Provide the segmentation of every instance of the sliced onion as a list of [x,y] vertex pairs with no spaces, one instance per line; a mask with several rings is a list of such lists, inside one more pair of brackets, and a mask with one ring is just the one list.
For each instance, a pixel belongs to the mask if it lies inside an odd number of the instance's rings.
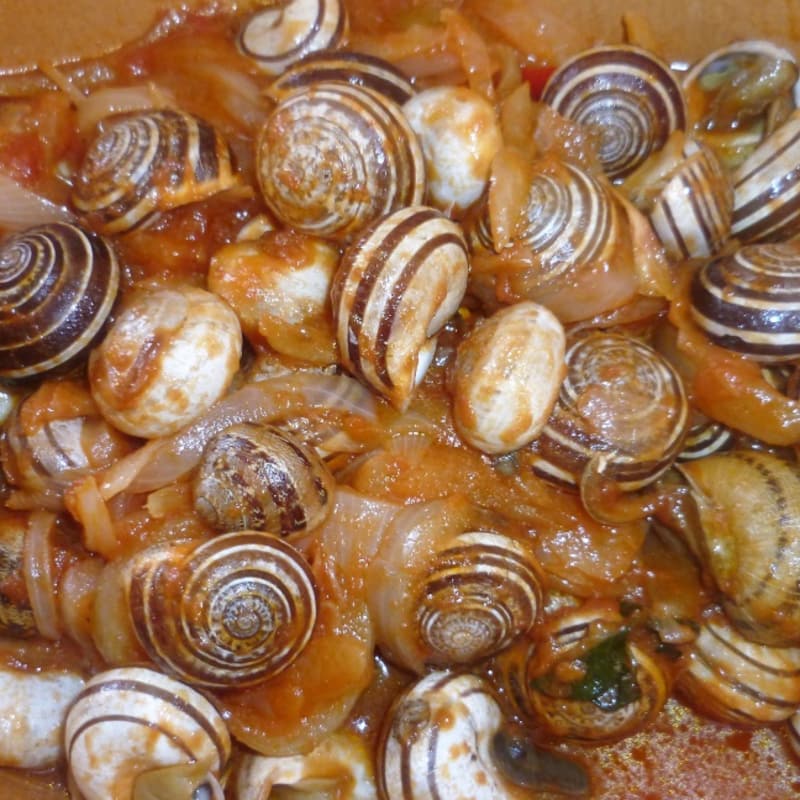
[[176,106],[174,95],[152,83],[147,84],[125,87],[107,87],[95,90],[78,102],[77,121],[79,129],[85,133],[90,132],[99,121],[114,114]]
[[91,632],[94,599],[103,563],[100,559],[87,558],[76,562],[68,567],[63,576],[59,587],[60,609],[66,634],[74,641],[88,650],[93,647]]
[[53,560],[51,536],[56,520],[56,515],[48,511],[33,511],[30,516],[23,551],[23,572],[27,591],[37,629],[42,636],[55,640],[61,639],[61,627],[57,609],[53,571]]
[[89,550],[110,559],[117,554],[119,547],[111,516],[102,494],[94,477],[90,475],[70,487],[65,496],[65,502],[70,513],[83,527],[83,544]]
[[74,215],[66,207],[60,206],[22,186],[8,176],[0,174],[0,227],[12,231],[16,231],[43,224],[54,222],[67,222],[74,221]]

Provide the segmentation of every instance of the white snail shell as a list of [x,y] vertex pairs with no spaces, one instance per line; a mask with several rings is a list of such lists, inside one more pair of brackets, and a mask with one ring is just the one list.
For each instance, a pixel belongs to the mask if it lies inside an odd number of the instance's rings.
[[170,109],[159,109],[110,118],[89,146],[76,178],[72,199],[76,208],[88,216],[103,233],[122,233],[140,224],[151,215],[204,199],[238,184],[239,179],[234,170],[230,149],[220,133],[207,122],[187,113]]
[[419,142],[399,106],[380,93],[342,81],[322,81],[291,93],[272,110],[260,133],[256,153],[258,179],[266,204],[281,222],[307,233],[347,240],[378,218],[396,209],[422,202],[425,185],[425,165]]
[[299,551],[277,537],[250,531],[223,534],[207,542],[157,545],[134,556],[128,568],[127,591],[130,616],[137,638],[154,661],[179,678],[197,686],[226,687],[254,684],[281,672],[301,653],[311,636],[317,616],[316,590],[310,568]]
[[409,206],[380,219],[345,251],[332,287],[333,307],[341,360],[347,370],[384,396],[399,410],[407,408],[414,390],[424,376],[433,358],[439,331],[457,311],[466,290],[469,266],[467,245],[460,227],[437,210],[423,206]]
[[[204,696],[184,684],[150,669],[133,667],[109,670],[93,677],[77,697],[66,717],[65,738],[69,770],[85,800],[103,800],[132,797],[137,780],[147,773],[164,768],[196,765],[207,773],[199,775],[197,785],[202,785],[206,780],[217,784],[230,756],[230,738],[223,717]],[[191,793],[179,800],[191,800]]]
[[340,0],[289,0],[279,4],[273,4],[259,10],[249,18],[240,31],[237,44],[243,53],[253,59],[262,71],[272,75],[279,75],[296,61],[308,54],[323,49],[335,47],[346,35],[348,24],[346,9]]
[[240,325],[234,313],[226,303],[211,292],[187,285],[174,287],[141,286],[131,294],[100,345],[90,356],[89,375],[92,396],[106,419],[125,433],[148,438],[171,434],[200,416],[226,392],[238,368],[242,345],[242,335]]
[[114,250],[105,238],[79,226],[66,223],[52,223],[23,231],[6,239],[0,247],[0,378],[17,379],[41,374],[67,364],[89,349],[101,332],[116,300],[119,283],[119,265]]
[[557,318],[545,307],[529,301],[523,301],[496,312],[489,318],[480,322],[458,345],[453,382],[453,417],[456,428],[466,441],[483,452],[495,454],[510,452],[530,442],[540,433],[552,411],[565,370],[564,361],[566,342],[563,327]]

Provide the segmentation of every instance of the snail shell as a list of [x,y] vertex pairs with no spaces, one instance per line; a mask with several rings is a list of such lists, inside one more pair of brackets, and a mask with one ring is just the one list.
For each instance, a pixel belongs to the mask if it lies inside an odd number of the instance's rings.
[[753,726],[786,720],[796,711],[800,702],[800,647],[776,647],[755,643],[742,636],[721,613],[715,613],[703,621],[698,636],[687,653],[687,667],[679,675],[677,687],[698,709],[712,716],[735,724]]
[[153,214],[198,201],[237,185],[239,180],[233,169],[231,152],[226,141],[208,122],[187,113],[170,109],[159,109],[116,117],[105,123],[100,133],[90,144],[76,177],[72,200],[76,208],[88,216],[99,230],[105,233],[123,233],[141,223]]
[[793,751],[798,758],[800,758],[800,711],[797,711],[789,718],[787,726],[789,743]]
[[[218,780],[230,757],[231,743],[224,719],[203,695],[178,681],[147,668],[119,668],[100,673],[89,680],[66,715],[65,736],[69,770],[85,800],[103,800],[134,797],[134,789],[149,773],[174,768],[196,776],[194,786],[215,785],[221,797]],[[186,795],[174,800],[191,800],[195,795],[189,790]]]
[[[24,555],[25,539],[28,527],[28,515],[19,513],[5,512],[0,517],[0,587],[11,586],[24,578]],[[28,597],[11,596],[5,591],[0,591],[0,632],[5,636],[25,637],[36,635],[37,629],[36,620]]]
[[256,153],[258,179],[266,204],[280,221],[299,230],[325,237],[349,238],[378,218],[396,209],[422,202],[425,184],[425,169],[423,155],[417,138],[399,107],[383,95],[366,88],[344,82],[320,82],[289,95],[272,110],[260,133]]
[[725,598],[727,614],[749,639],[777,646],[800,645],[800,593],[797,587],[797,578],[800,561],[800,468],[768,452],[738,450],[680,464],[678,468],[687,479],[700,516],[701,532],[692,545]]
[[710,419],[705,418],[691,425],[684,441],[683,447],[678,457],[678,461],[686,461],[698,459],[729,449],[733,444],[733,432],[728,426]]
[[760,361],[776,362],[794,360],[800,357],[800,244],[788,242],[772,244],[746,245],[732,254],[721,256],[703,265],[693,276],[690,292],[692,318],[716,344]]
[[237,42],[240,51],[254,60],[261,70],[272,75],[279,75],[296,61],[312,52],[336,47],[347,33],[348,24],[345,6],[338,0],[290,0],[261,9],[251,16],[241,29]]
[[347,370],[387,398],[397,409],[406,410],[416,387],[425,375],[435,352],[438,332],[457,311],[466,290],[469,266],[467,245],[460,226],[434,209],[423,206],[410,206],[386,216],[373,225],[345,251],[333,284],[331,295],[341,360]]
[[134,557],[128,568],[128,600],[132,624],[142,645],[154,661],[179,678],[193,684],[211,687],[241,686],[260,682],[287,668],[309,641],[316,619],[317,606],[314,581],[308,564],[296,549],[276,537],[247,531],[223,534],[207,542],[158,545]]
[[323,81],[344,82],[364,87],[382,94],[400,106],[414,96],[415,90],[409,79],[393,64],[379,57],[358,52],[325,50],[311,53],[290,65],[267,89],[267,94],[278,102],[291,93]]
[[470,444],[486,453],[507,453],[526,445],[540,433],[554,406],[564,372],[565,336],[561,323],[548,309],[532,302],[523,301],[496,312],[469,332],[459,344],[455,364],[453,384],[453,419],[459,434]]
[[731,235],[743,243],[788,240],[800,232],[800,174],[796,168],[800,155],[800,110],[795,110],[787,121],[761,143],[748,158],[733,172],[734,200]]
[[606,46],[581,52],[562,64],[549,79],[543,91],[542,100],[560,114],[590,129],[599,136],[598,157],[607,175],[613,180],[630,174],[652,153],[663,147],[672,131],[686,127],[686,110],[682,89],[667,65],[653,54],[635,46]]
[[667,360],[647,344],[624,334],[594,332],[575,339],[568,347],[565,358],[567,371],[553,411],[540,436],[533,444],[533,468],[541,476],[568,486],[579,485],[587,470],[597,470],[625,491],[632,491],[653,482],[671,465],[680,451],[689,423],[689,406],[680,376]]
[[116,299],[119,285],[119,266],[114,250],[103,237],[76,225],[65,223],[53,223],[29,229],[8,238],[0,246],[0,378],[13,379],[38,375],[67,364],[87,350],[101,332]]
[[209,441],[194,479],[195,508],[202,518],[219,531],[256,530],[285,536],[313,529],[322,523],[331,510],[335,482],[329,470],[313,450],[289,434],[272,427],[249,423],[228,427]]

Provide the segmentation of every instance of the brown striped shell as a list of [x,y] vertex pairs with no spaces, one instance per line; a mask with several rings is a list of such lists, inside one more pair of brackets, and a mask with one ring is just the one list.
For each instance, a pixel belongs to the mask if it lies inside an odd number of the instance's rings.
[[788,119],[760,144],[750,156],[739,165],[733,174],[734,192],[734,204],[731,234],[743,243],[787,240],[800,233],[800,172],[796,169],[800,156],[800,110],[795,110]]
[[[89,680],[68,711],[64,731],[69,772],[85,800],[103,800],[134,797],[134,789],[147,794],[146,785],[152,785],[153,796],[162,796],[168,770],[173,770],[177,779],[173,784],[191,785],[186,794],[169,794],[177,800],[201,796],[222,800],[221,780],[231,754],[231,741],[225,722],[212,703],[197,691],[154,670],[140,667],[127,667],[100,672]],[[154,793],[160,782],[162,791]]]
[[346,8],[340,0],[288,0],[284,2],[268,4],[249,17],[239,32],[237,44],[243,54],[253,59],[261,70],[272,75],[279,75],[294,63],[310,53],[329,48],[335,48],[346,35],[348,28]]
[[687,652],[687,667],[679,674],[677,688],[694,706],[713,717],[740,725],[755,726],[787,720],[800,707],[800,647],[776,647],[755,643],[742,636],[719,611],[702,620],[699,635]]
[[[28,514],[5,512],[0,517],[0,586],[12,586],[17,582],[24,578],[24,556],[25,540],[28,528]],[[4,636],[23,637],[32,636],[37,633],[36,619],[28,597],[11,596],[6,592],[0,592],[0,632]]]
[[342,364],[352,374],[387,398],[397,409],[406,409],[416,387],[425,375],[435,352],[438,332],[457,311],[466,290],[469,266],[467,245],[461,227],[435,209],[416,205],[407,207],[381,218],[366,231],[344,253],[332,287],[333,310]]
[[330,512],[335,483],[329,470],[313,450],[290,434],[272,427],[250,423],[243,423],[227,428],[212,438],[206,446],[193,483],[195,508],[202,518],[219,531],[256,530],[285,536],[310,530],[321,524]]
[[133,557],[127,568],[127,594],[131,620],[139,641],[153,661],[178,678],[196,685],[220,688],[258,683],[282,671],[298,656],[308,642],[316,620],[317,606],[314,580],[307,562],[295,548],[274,536],[249,531],[222,534],[209,541],[156,545]]
[[89,145],[76,177],[72,198],[73,204],[101,231],[109,234],[126,232],[155,214],[204,199],[238,184],[229,146],[220,133],[208,122],[190,114],[172,109],[159,109],[110,118]]
[[269,97],[278,102],[292,92],[306,88],[323,81],[343,82],[365,87],[381,94],[400,106],[409,100],[416,91],[408,78],[393,64],[377,56],[360,52],[343,50],[324,50],[310,53],[292,64],[270,84],[266,91]]
[[729,449],[733,444],[733,431],[726,425],[707,418],[702,418],[691,425],[687,433],[682,449],[677,458],[678,461],[687,461],[699,459]]
[[566,485],[579,485],[589,471],[599,473],[618,484],[623,491],[638,489],[656,480],[673,462],[680,450],[689,424],[689,408],[681,378],[668,361],[647,344],[624,334],[594,332],[574,339],[568,347],[565,358],[567,371],[553,412],[538,439],[533,443],[535,471],[544,477]]
[[692,318],[716,344],[760,361],[770,362],[791,361],[800,357],[800,243],[786,243],[746,245],[731,254],[723,255],[704,264],[693,276],[690,292]]
[[422,202],[425,186],[425,166],[420,144],[398,105],[383,95],[361,86],[332,81],[319,82],[290,94],[272,110],[260,132],[256,150],[258,180],[267,205],[280,221],[307,233],[349,240],[374,220],[396,209]]
[[116,300],[119,284],[119,264],[113,248],[103,237],[79,226],[66,223],[50,223],[11,236],[0,243],[0,378],[13,379],[39,375],[68,364],[85,353],[101,332]]
[[679,469],[687,479],[699,513],[701,529],[694,537],[693,546],[703,565],[724,597],[725,609],[732,622],[750,639],[777,646],[800,645],[800,593],[797,586],[797,577],[800,570],[800,467],[768,452],[749,450],[735,450],[680,464]]
[[561,64],[548,81],[543,91],[542,100],[560,114],[586,127],[599,137],[598,158],[610,179],[623,178],[634,170],[652,153],[663,147],[672,131],[685,128],[686,110],[682,90],[667,64],[650,52],[634,46],[604,46],[581,52]]

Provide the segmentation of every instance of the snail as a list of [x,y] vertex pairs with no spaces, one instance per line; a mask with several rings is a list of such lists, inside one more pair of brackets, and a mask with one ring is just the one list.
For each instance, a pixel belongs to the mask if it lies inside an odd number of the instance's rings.
[[297,61],[310,53],[329,48],[335,48],[346,35],[348,27],[347,13],[344,5],[338,0],[288,0],[284,2],[272,4],[260,9],[250,16],[240,30],[237,40],[239,50],[254,61],[261,70],[272,75],[279,75]]
[[364,232],[344,253],[332,286],[333,310],[341,361],[346,370],[386,397],[398,410],[405,410],[431,362],[436,348],[438,333],[457,311],[466,290],[469,268],[468,248],[460,226],[431,207],[412,205],[381,218]]
[[671,679],[663,663],[626,626],[619,612],[612,605],[597,602],[566,608],[551,615],[536,629],[533,641],[522,639],[495,658],[491,671],[493,679],[510,703],[515,713],[555,736],[589,742],[613,741],[628,735],[654,719],[666,702],[671,686]]
[[263,681],[285,669],[308,643],[317,615],[316,590],[310,568],[298,550],[276,537],[252,531],[226,533],[206,542],[193,541],[155,545],[132,557],[126,568],[126,587],[130,617],[136,636],[153,661],[180,679],[194,685],[212,687],[243,686]]
[[492,160],[502,145],[502,135],[496,113],[492,105],[481,94],[465,87],[442,86],[429,88],[417,93],[403,105],[403,111],[420,141],[425,159],[428,202],[446,213],[462,212],[480,198],[487,184]]
[[788,720],[800,705],[800,647],[776,647],[752,642],[740,634],[719,610],[712,610],[701,623],[699,635],[687,652],[687,667],[679,673],[677,688],[697,708],[713,717],[739,725],[753,726]]
[[523,301],[498,311],[475,326],[458,345],[453,377],[453,419],[457,430],[466,441],[483,452],[495,454],[507,453],[526,445],[540,433],[553,409],[564,373],[565,335],[561,323],[548,309],[530,301]]
[[733,186],[729,175],[712,149],[700,139],[687,136],[683,131],[675,131],[662,149],[649,158],[625,180],[622,188],[633,202],[646,213],[660,241],[670,258],[678,261],[715,255],[720,251],[730,235],[734,198]]
[[541,579],[538,565],[524,541],[491,526],[501,521],[488,516],[462,498],[452,497],[408,507],[397,513],[385,531],[366,575],[368,602],[374,620],[378,645],[388,660],[406,669],[422,674],[428,665],[448,666],[475,663],[503,649],[535,624],[541,604]]
[[611,180],[626,177],[652,153],[663,147],[672,131],[684,129],[686,124],[686,107],[681,87],[666,63],[653,54],[639,47],[618,45],[599,47],[580,52],[560,65],[546,83],[541,100],[563,116],[587,127],[598,139],[598,159]]
[[203,414],[226,392],[239,366],[242,344],[241,328],[235,314],[225,302],[211,292],[187,285],[165,286],[140,284],[131,292],[102,342],[90,355],[88,372],[92,396],[105,419],[122,431],[139,437],[154,438],[171,434]]
[[651,484],[671,466],[681,449],[689,425],[689,407],[681,379],[669,362],[650,346],[626,334],[597,331],[575,337],[569,344],[565,358],[567,371],[555,407],[540,436],[531,444],[533,469],[540,475],[563,485],[582,488],[585,502],[587,482],[596,478],[614,483],[621,491],[630,492]]
[[117,298],[121,270],[114,249],[104,237],[78,225],[66,223],[51,223],[28,229],[5,239],[0,246],[0,379],[17,379],[40,375],[72,363],[90,348],[101,333]]
[[[0,517],[0,631],[4,636],[27,637],[37,634],[36,619],[26,591],[19,592],[20,578],[24,587],[24,549],[29,517],[21,512],[4,511]],[[17,592],[12,591],[16,586]]]
[[154,214],[198,201],[239,184],[228,144],[217,130],[206,121],[184,112],[171,109],[158,109],[113,117],[106,122],[95,139],[91,141],[76,176],[72,197],[73,205],[100,231],[108,234],[123,233],[141,224]]
[[312,530],[323,522],[331,510],[335,485],[333,476],[314,450],[291,435],[272,427],[249,423],[230,426],[213,437],[206,446],[193,483],[194,502],[197,512],[213,527],[223,532],[248,529],[268,532],[284,536]]
[[714,343],[760,361],[775,362],[796,360],[800,355],[800,244],[789,242],[772,244],[745,245],[734,252],[706,262],[693,276],[690,290],[691,314],[694,321]]
[[589,796],[588,775],[578,763],[535,747],[527,736],[507,730],[500,706],[489,684],[479,676],[449,671],[434,671],[420,679],[398,697],[386,715],[379,745],[377,763],[379,797],[383,800],[432,800],[436,798],[468,797],[472,800],[508,800],[530,796],[532,791],[552,791],[571,796]]
[[729,449],[733,446],[734,435],[732,429],[721,423],[703,417],[690,426],[683,444],[683,448],[677,456],[677,461],[686,461],[698,459],[719,452]]
[[689,533],[689,543],[723,595],[725,608],[731,620],[748,639],[776,646],[800,645],[800,593],[797,586],[797,569],[800,562],[800,468],[767,451],[735,450],[680,464],[678,468],[687,480],[699,513],[701,530]]
[[797,711],[792,714],[787,723],[787,727],[789,743],[792,750],[799,759],[800,757],[800,711]]
[[345,50],[322,50],[310,53],[286,68],[266,89],[268,96],[278,102],[290,93],[323,81],[340,81],[368,88],[384,95],[400,107],[417,92],[409,79],[393,64],[375,55]]
[[169,797],[178,800],[193,800],[200,795],[222,800],[221,776],[230,757],[231,741],[224,720],[209,700],[192,688],[148,668],[128,667],[103,671],[89,680],[68,711],[65,726],[66,753],[70,774],[85,800],[106,800],[113,798]]
[[347,240],[378,218],[399,208],[420,203],[425,189],[425,165],[419,142],[399,106],[380,93],[346,82],[322,81],[290,94],[272,109],[261,130],[256,147],[256,165],[259,184],[267,206],[282,223],[307,233]]

